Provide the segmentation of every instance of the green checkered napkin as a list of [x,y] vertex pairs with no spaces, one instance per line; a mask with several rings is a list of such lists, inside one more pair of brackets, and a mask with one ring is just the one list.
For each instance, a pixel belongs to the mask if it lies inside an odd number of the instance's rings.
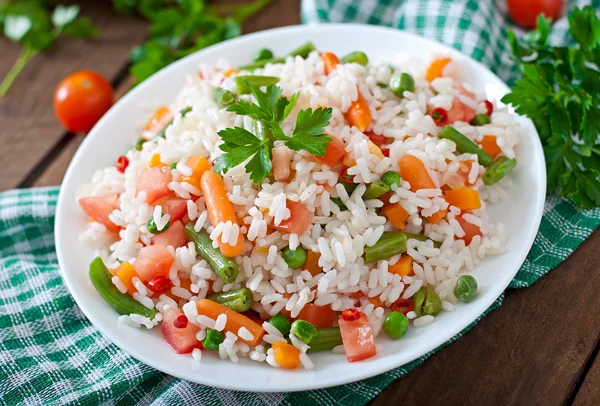
[[[191,383],[165,375],[133,359],[103,337],[89,322],[78,308],[64,285],[58,267],[54,245],[54,217],[58,192],[57,187],[0,192],[0,404],[97,404],[101,403],[130,404],[167,404],[285,405],[300,404],[362,405],[374,397],[390,383],[422,363],[430,354],[395,370],[360,382],[328,389],[287,394],[260,394],[223,390]],[[514,78],[505,33],[511,24],[504,16],[505,9],[496,9],[490,1],[468,0],[382,0],[378,2],[364,0],[303,0],[302,14],[305,22],[347,21],[389,25],[432,38],[461,50],[488,65],[507,81]],[[547,202],[540,230],[533,247],[511,287],[516,288],[528,286],[563,261],[600,223],[600,210],[580,211],[567,201],[550,198]],[[564,20],[555,24],[554,41],[564,41],[566,25]],[[501,305],[501,296],[488,312]],[[594,0],[594,5],[600,6],[600,0]]]

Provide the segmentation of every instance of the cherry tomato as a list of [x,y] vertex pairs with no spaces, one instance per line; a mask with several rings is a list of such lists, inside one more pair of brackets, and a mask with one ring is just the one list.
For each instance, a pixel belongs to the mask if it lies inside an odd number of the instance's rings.
[[511,17],[517,25],[527,29],[532,29],[536,27],[536,21],[538,16],[543,13],[547,17],[555,20],[559,15],[563,5],[563,0],[508,0],[508,9]]
[[114,97],[113,90],[110,83],[103,77],[97,73],[92,71],[80,71],[67,76],[57,87],[54,94],[54,108],[56,117],[66,129],[72,132],[88,132],[113,104]]

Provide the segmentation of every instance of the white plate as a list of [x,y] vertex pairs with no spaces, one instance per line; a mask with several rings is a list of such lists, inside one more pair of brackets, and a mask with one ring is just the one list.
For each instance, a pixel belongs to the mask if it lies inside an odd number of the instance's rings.
[[474,272],[480,288],[475,300],[467,305],[457,305],[455,311],[441,313],[432,324],[423,328],[413,328],[400,340],[392,341],[382,337],[378,339],[383,349],[373,358],[355,363],[348,363],[344,355],[322,353],[311,355],[317,368],[312,371],[299,370],[288,371],[245,360],[236,365],[207,353],[199,364],[190,355],[176,355],[161,337],[159,330],[134,329],[117,322],[117,315],[97,294],[88,279],[88,265],[94,253],[77,240],[83,230],[87,219],[76,203],[76,193],[79,185],[88,182],[98,168],[114,164],[116,157],[128,149],[137,137],[135,127],[147,119],[147,114],[139,105],[156,100],[167,104],[173,101],[187,74],[194,71],[200,62],[211,63],[225,57],[234,65],[247,64],[256,48],[269,47],[279,56],[311,39],[318,49],[332,51],[340,55],[356,50],[364,50],[371,58],[401,52],[423,58],[432,53],[449,53],[458,62],[470,84],[476,89],[484,89],[489,99],[497,100],[510,90],[502,81],[484,66],[454,50],[426,39],[393,29],[364,25],[334,24],[317,26],[296,26],[264,31],[225,42],[192,55],[165,68],[123,97],[100,121],[88,135],[71,162],[60,191],[56,222],[56,247],[64,278],[75,300],[92,323],[111,341],[137,359],[161,371],[193,382],[236,390],[259,391],[294,391],[321,388],[353,382],[385,372],[414,360],[441,345],[471,323],[487,309],[509,284],[523,262],[533,242],[542,216],[546,179],[543,155],[539,138],[531,120],[521,119],[524,129],[517,154],[518,166],[512,175],[513,185],[508,190],[513,200],[491,206],[491,220],[504,222],[509,233],[508,253],[486,259]]

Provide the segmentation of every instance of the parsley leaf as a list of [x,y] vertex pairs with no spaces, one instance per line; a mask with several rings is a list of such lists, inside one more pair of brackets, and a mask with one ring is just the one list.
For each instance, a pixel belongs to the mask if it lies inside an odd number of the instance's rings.
[[289,148],[296,151],[305,150],[314,155],[321,156],[325,154],[329,142],[332,141],[332,138],[323,133],[325,127],[328,125],[332,115],[332,108],[318,108],[313,112],[310,108],[305,110],[301,110],[298,115],[296,126],[291,136],[285,140],[285,145]]

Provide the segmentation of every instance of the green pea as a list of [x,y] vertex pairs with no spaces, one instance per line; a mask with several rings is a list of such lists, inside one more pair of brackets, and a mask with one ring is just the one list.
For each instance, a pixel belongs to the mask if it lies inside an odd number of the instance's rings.
[[255,53],[253,57],[254,62],[262,60],[270,59],[274,57],[273,53],[270,49],[266,48],[259,48]]
[[169,168],[172,170],[176,169],[177,163],[171,163],[170,165],[169,163]]
[[395,184],[398,188],[401,184],[401,180],[402,180],[400,175],[398,172],[391,170],[393,171],[388,171],[383,174],[381,178],[382,181],[391,188]]
[[408,329],[409,322],[406,316],[400,312],[392,311],[386,317],[383,324],[383,330],[390,338],[397,339],[404,335]]
[[213,329],[207,328],[206,331],[206,335],[203,341],[202,340],[202,345],[205,349],[213,351],[219,351],[219,345],[223,342],[225,337],[223,333],[219,331]]
[[231,105],[235,103],[236,99],[235,94],[228,90],[224,89],[220,87],[216,87],[213,91],[213,96],[215,101],[219,107],[226,107]]
[[345,64],[346,63],[356,63],[365,66],[367,65],[369,60],[367,56],[364,52],[360,51],[356,51],[348,54],[341,58],[340,62]]
[[282,256],[284,260],[290,268],[294,269],[301,268],[305,264],[307,257],[307,252],[302,246],[298,246],[295,250],[290,250],[289,246],[284,248]]
[[317,331],[315,326],[309,322],[302,320],[295,320],[291,325],[290,334],[294,336],[298,339],[306,344],[310,344],[311,341],[315,335]]
[[406,73],[403,73],[392,76],[389,83],[389,87],[392,92],[399,97],[403,97],[404,90],[411,92],[415,89],[415,84],[414,80],[412,76]]
[[454,288],[454,294],[460,301],[465,302],[472,300],[476,293],[478,288],[478,285],[476,280],[473,276],[469,275],[464,275],[459,277],[456,284]]
[[281,314],[276,314],[269,319],[268,322],[276,328],[284,335],[288,334],[289,333],[291,324],[287,318]]
[[378,180],[368,185],[366,190],[362,197],[366,200],[371,199],[376,199],[380,197],[391,190],[389,187],[383,180]]
[[345,211],[348,210],[348,209],[344,203],[343,203],[341,198],[337,197],[330,197],[331,201],[335,203],[340,209],[341,211]]
[[491,118],[486,114],[478,114],[471,120],[470,124],[474,126],[483,126],[483,125],[491,123]]
[[134,149],[137,151],[141,151],[143,148],[143,144],[147,141],[143,138],[138,138],[134,144]]
[[414,294],[412,298],[415,309],[415,311],[419,317],[425,315],[430,315],[434,316],[441,312],[442,308],[441,301],[439,297],[432,287],[428,286],[429,287],[422,287],[419,291]]
[[170,221],[168,221],[164,228],[162,230],[158,230],[156,223],[155,224],[154,220],[152,216],[148,221],[147,224],[147,228],[149,232],[156,235],[164,232],[167,231],[170,226]]

